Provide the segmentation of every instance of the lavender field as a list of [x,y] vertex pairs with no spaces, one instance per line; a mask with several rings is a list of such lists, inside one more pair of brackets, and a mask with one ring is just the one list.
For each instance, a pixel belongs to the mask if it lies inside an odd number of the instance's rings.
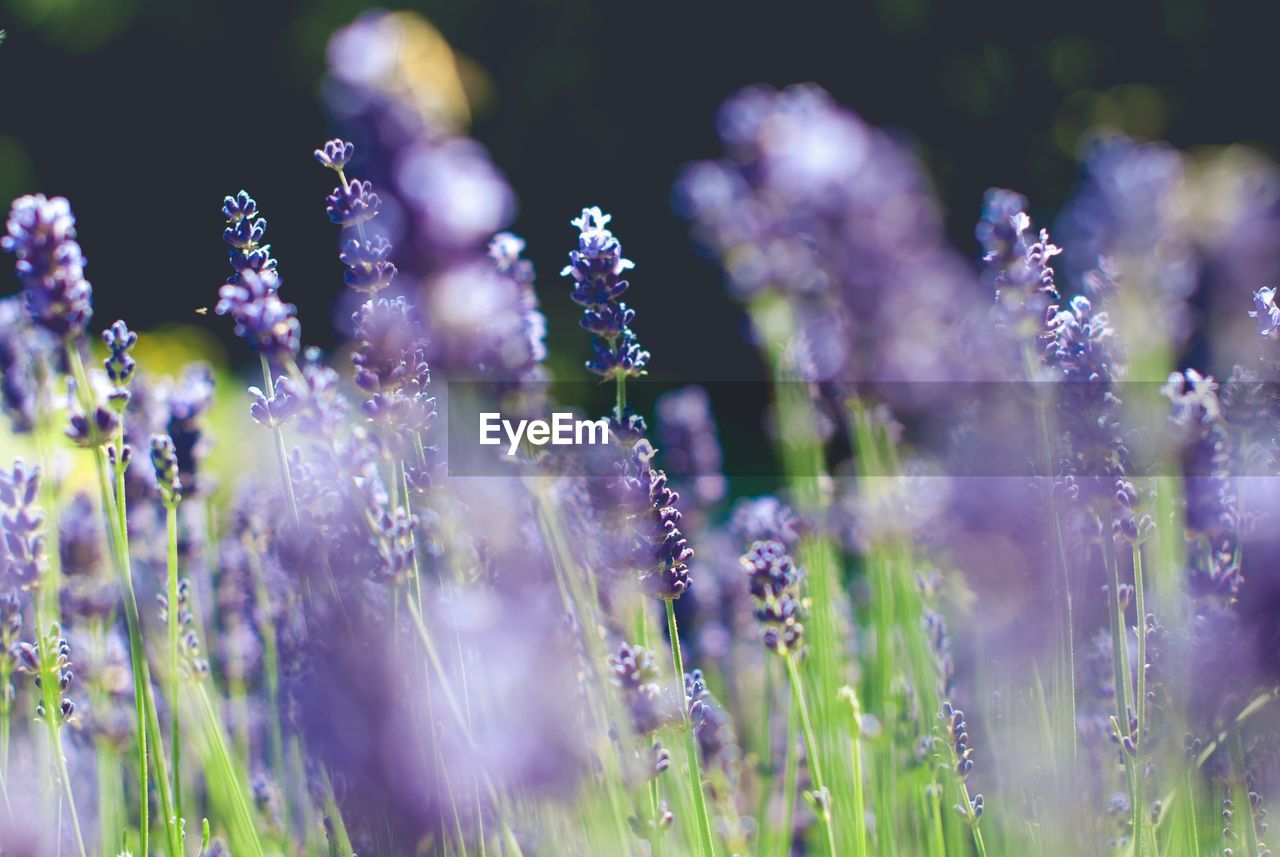
[[[876,857],[1268,857],[1268,808],[1280,793],[1280,171],[1256,149],[1237,144],[1183,150],[1099,124],[1081,135],[1077,173],[1060,211],[998,186],[959,204],[974,227],[966,243],[954,241],[929,165],[904,130],[877,128],[815,83],[729,89],[679,170],[652,191],[705,266],[676,271],[648,266],[625,210],[584,197],[550,230],[562,243],[538,248],[513,231],[521,189],[466,128],[467,96],[441,33],[412,13],[366,13],[328,36],[321,95],[331,135],[295,152],[313,181],[311,198],[270,197],[235,185],[206,200],[209,255],[227,260],[219,284],[155,262],[147,222],[166,217],[163,181],[119,176],[118,205],[137,236],[120,268],[87,261],[89,232],[56,186],[9,201],[0,250],[0,518],[0,857],[297,856]],[[195,313],[144,329],[94,310],[140,288],[188,293]],[[645,345],[704,310],[697,293],[727,294],[735,316],[686,349]],[[694,355],[725,348],[722,330],[736,329],[764,372],[759,380],[721,378]],[[299,311],[314,283],[291,276],[294,253],[318,257],[342,292],[330,314]],[[272,249],[279,224],[328,219],[330,244]],[[229,148],[283,131],[228,122]],[[566,147],[598,108],[589,103],[564,128]]]

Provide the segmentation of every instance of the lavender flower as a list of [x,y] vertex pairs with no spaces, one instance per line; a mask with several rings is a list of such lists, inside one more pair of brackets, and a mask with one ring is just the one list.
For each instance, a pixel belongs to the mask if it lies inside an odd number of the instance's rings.
[[103,332],[102,337],[110,353],[104,363],[107,377],[111,384],[111,390],[108,394],[108,401],[117,412],[123,412],[130,399],[129,385],[133,378],[136,368],[136,362],[130,353],[137,342],[137,334],[129,329],[123,320],[117,320],[112,326]]
[[669,488],[666,474],[650,465],[656,450],[645,440],[641,440],[630,450],[622,476],[623,508],[627,514],[632,544],[632,563],[637,570],[641,585],[650,595],[663,600],[676,600],[689,588],[691,581],[688,564],[693,555],[681,530],[682,516],[676,505],[680,496]]
[[804,633],[802,605],[798,596],[799,572],[782,542],[770,541],[755,541],[740,561],[748,576],[750,591],[755,601],[755,616],[761,627],[762,639],[768,649],[780,652],[798,652],[803,645]]
[[770,293],[786,298],[794,320],[789,350],[804,356],[793,364],[801,378],[858,381],[948,379],[976,362],[955,359],[982,346],[983,338],[970,335],[981,327],[979,290],[977,282],[946,242],[939,207],[923,169],[903,145],[840,107],[817,85],[801,85],[778,91],[762,86],[746,88],[726,101],[717,115],[717,129],[725,150],[722,158],[688,166],[676,186],[677,207],[693,222],[695,240],[722,262],[730,290],[745,302]]
[[67,200],[61,197],[49,199],[42,195],[28,195],[13,201],[7,223],[7,235],[0,237],[0,249],[15,255],[18,276],[23,285],[27,311],[34,322],[62,340],[72,340],[82,336],[92,315],[92,288],[84,276],[85,260],[76,239],[75,220]]
[[176,507],[182,498],[182,483],[179,473],[177,456],[172,439],[168,435],[152,435],[150,442],[150,456],[162,502],[168,508]]
[[10,298],[0,299],[0,405],[9,417],[12,430],[17,434],[24,434],[34,430],[39,403],[44,394],[44,380],[49,374],[47,368],[55,359],[49,333],[42,328],[35,328],[27,322],[20,295]]
[[985,195],[982,216],[975,231],[984,252],[985,275],[994,293],[997,324],[1020,340],[1044,336],[1061,299],[1049,261],[1062,251],[1050,241],[1048,231],[1041,228],[1038,235],[1033,232],[1030,218],[1026,212],[1026,200],[1021,195],[1003,189],[989,189]]
[[1081,183],[1065,209],[1055,230],[1068,250],[1065,258],[1080,278],[1104,261],[1134,300],[1118,304],[1115,308],[1141,307],[1141,316],[1121,318],[1126,350],[1137,357],[1170,343],[1177,348],[1190,333],[1191,309],[1190,300],[1197,287],[1199,270],[1185,198],[1188,180],[1182,154],[1162,143],[1142,144],[1120,136],[1096,140],[1084,158]]
[[1193,589],[1201,593],[1216,593],[1230,598],[1238,591],[1241,581],[1236,548],[1240,524],[1238,502],[1230,474],[1231,467],[1226,429],[1217,393],[1218,388],[1212,377],[1202,376],[1193,369],[1182,373],[1173,373],[1160,393],[1170,400],[1172,422],[1181,430],[1181,450],[1186,508],[1187,556]]
[[656,661],[651,653],[643,647],[623,642],[616,653],[609,656],[609,665],[614,685],[620,689],[626,706],[631,716],[633,729],[637,735],[647,735],[656,731],[672,718],[672,712],[668,700],[664,699],[659,682],[659,673]]
[[258,353],[268,357],[274,357],[296,353],[300,347],[300,324],[296,316],[296,307],[280,300],[277,291],[279,280],[273,273],[265,277],[252,269],[241,270],[219,290],[219,300],[214,310],[217,314],[230,316],[234,322],[236,335],[246,340]]
[[697,386],[689,386],[662,396],[657,400],[658,432],[668,469],[687,480],[698,500],[706,504],[716,503],[724,496],[727,486],[722,470],[722,454],[717,431],[706,390]]
[[340,184],[326,200],[326,209],[331,221],[347,229],[356,227],[358,235],[346,239],[339,257],[346,267],[344,278],[347,285],[357,291],[374,294],[389,286],[397,271],[396,266],[388,260],[392,248],[391,243],[383,236],[367,237],[363,224],[377,215],[382,201],[372,190],[371,182],[347,178],[345,168],[353,156],[355,148],[352,143],[336,138],[325,143],[314,155],[319,163],[337,174]]
[[730,531],[740,542],[748,544],[759,541],[778,541],[789,548],[799,543],[802,532],[801,523],[791,509],[772,494],[759,497],[739,500],[735,506],[731,518]]
[[3,577],[6,587],[15,586],[30,588],[37,585],[45,567],[45,537],[42,531],[45,518],[43,509],[35,504],[39,492],[40,472],[39,467],[28,467],[20,459],[15,461],[10,470],[0,470],[0,533],[3,537],[4,553],[2,558],[4,562]]
[[242,272],[251,271],[265,279],[273,291],[276,285],[277,261],[270,255],[270,244],[263,243],[268,222],[259,216],[257,202],[243,189],[234,196],[225,197],[222,211],[228,223],[224,233],[224,240],[230,247],[228,253],[233,272],[228,283],[239,283]]
[[546,318],[540,310],[536,293],[534,289],[535,272],[532,262],[522,258],[521,254],[526,246],[524,239],[510,232],[500,232],[491,239],[487,251],[499,272],[510,278],[520,292],[519,311],[524,318],[530,362],[537,364],[544,360],[547,354],[545,342],[547,331]]
[[267,224],[259,215],[256,201],[243,189],[235,196],[225,197],[223,209],[228,225],[224,232],[224,240],[228,243],[232,274],[219,290],[215,313],[230,316],[234,323],[236,335],[246,340],[260,354],[270,358],[296,353],[300,346],[300,327],[294,305],[283,302],[277,294],[280,284],[276,261],[270,254],[270,245],[263,243]]
[[215,379],[211,367],[205,363],[194,363],[185,368],[176,385],[169,395],[169,413],[165,429],[173,444],[183,493],[189,495],[195,493],[200,483],[198,479],[200,464],[207,453],[208,443],[203,424],[206,415],[213,405],[215,389]]
[[606,378],[643,376],[650,354],[641,348],[630,326],[635,314],[620,298],[630,285],[621,275],[635,264],[623,257],[620,243],[607,226],[612,218],[597,207],[583,209],[582,214],[571,222],[580,232],[578,249],[569,253],[570,263],[560,273],[573,279],[572,300],[584,308],[580,324],[592,334],[593,358],[586,363],[589,370]]

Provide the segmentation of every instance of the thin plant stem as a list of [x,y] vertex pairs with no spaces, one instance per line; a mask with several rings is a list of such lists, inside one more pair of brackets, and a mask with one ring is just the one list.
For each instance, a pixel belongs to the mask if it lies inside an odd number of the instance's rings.
[[820,803],[815,808],[822,823],[827,850],[830,857],[838,857],[831,817],[831,796],[825,785],[826,781],[823,775],[819,749],[799,671],[794,656],[789,650],[783,649],[781,653],[785,664],[792,696],[799,714],[801,728],[808,752],[809,767],[815,789],[820,797]]
[[170,693],[170,724],[173,802],[179,823],[183,817],[181,794],[180,759],[180,715],[179,618],[178,553],[177,503],[166,503],[166,523],[168,547],[167,556],[167,568],[168,584],[166,618],[167,622],[170,669],[169,683]]
[[783,815],[778,837],[777,849],[778,857],[789,857],[791,850],[791,840],[793,826],[799,763],[797,749],[798,730],[797,726],[798,716],[793,696],[788,696],[787,704],[788,708],[784,769],[783,794]]
[[[293,523],[295,527],[301,527],[300,516],[289,468],[288,455],[282,428],[278,425],[273,424],[272,429],[281,481],[285,492]],[[265,355],[260,355],[263,377],[266,393],[269,398],[274,397],[275,393],[275,388],[269,361]]]
[[869,847],[867,839],[865,798],[864,791],[861,743],[862,725],[861,707],[855,689],[847,686],[841,690],[841,697],[847,701],[850,707],[850,733],[852,741],[851,754],[851,777],[853,785],[853,796],[852,818],[854,830],[856,857],[867,857]]
[[[136,738],[138,754],[140,798],[139,807],[140,819],[139,832],[141,853],[148,854],[149,826],[149,780],[148,731],[154,706],[141,631],[141,621],[132,579],[126,529],[122,530],[119,498],[113,491],[107,479],[108,464],[102,446],[94,442],[95,465],[110,551],[123,591],[135,696]],[[74,342],[67,342],[66,352],[83,412],[89,416],[93,409],[87,375],[79,351]],[[180,839],[173,819],[169,817],[170,798],[168,784],[163,774],[157,773],[157,787],[165,816],[166,847],[172,857],[179,857],[181,852]],[[156,747],[158,769],[163,767],[163,748]]]
[[683,688],[684,674],[683,661],[673,599],[664,599],[669,637],[676,682],[676,690],[681,702],[681,715],[684,722],[689,773],[703,852],[708,857],[714,857],[716,852],[709,815],[704,794],[697,742],[690,719],[688,700]]

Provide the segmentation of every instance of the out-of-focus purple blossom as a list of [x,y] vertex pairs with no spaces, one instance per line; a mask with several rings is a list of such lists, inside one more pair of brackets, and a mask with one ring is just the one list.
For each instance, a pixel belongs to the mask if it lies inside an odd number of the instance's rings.
[[84,276],[85,259],[76,238],[75,219],[67,200],[62,197],[47,198],[41,194],[20,197],[13,202],[6,225],[7,234],[0,238],[0,249],[15,254],[17,275],[23,285],[27,311],[34,322],[64,341],[83,335],[92,315],[92,288]]
[[1157,348],[1182,345],[1191,331],[1191,298],[1197,287],[1199,271],[1187,209],[1187,178],[1183,155],[1165,144],[1137,142],[1118,136],[1096,140],[1084,158],[1080,185],[1062,213],[1056,232],[1067,250],[1064,257],[1075,276],[1081,278],[1106,258],[1127,298],[1111,307],[1142,314],[1124,318],[1121,334],[1127,351],[1136,356]]
[[29,324],[20,296],[0,299],[0,405],[10,418],[10,425],[15,434],[26,434],[34,428],[46,378],[51,374],[48,367],[55,362],[53,342],[47,331]]
[[40,472],[38,467],[29,467],[19,458],[9,470],[0,470],[0,534],[3,538],[3,563],[2,588],[19,587],[26,589],[36,586],[45,567],[45,537],[42,531],[46,513],[36,503],[39,490]]
[[743,545],[759,541],[777,541],[790,548],[799,542],[803,529],[800,521],[790,507],[771,494],[760,497],[740,500],[735,504],[730,523],[730,531]]
[[211,367],[205,363],[193,363],[185,368],[169,395],[169,415],[165,429],[174,444],[183,495],[192,495],[199,486],[199,467],[207,452],[208,442],[204,426],[204,418],[212,407],[215,390],[215,378]]
[[96,575],[101,569],[104,557],[103,551],[104,537],[100,519],[89,496],[79,491],[59,516],[58,527],[60,566],[61,573],[70,577],[90,577]]
[[984,273],[995,296],[996,322],[1019,341],[1026,342],[1045,335],[1055,309],[1061,298],[1056,286],[1050,260],[1062,251],[1049,240],[1048,230],[1041,229],[1038,234],[1033,232],[1025,198],[1009,190],[989,189],[985,195],[982,216],[975,231],[983,250]]
[[901,144],[837,105],[818,87],[806,84],[779,91],[760,86],[743,90],[723,104],[716,123],[726,156],[687,167],[676,188],[677,207],[693,221],[695,240],[721,260],[731,289],[745,301],[770,292],[788,297],[797,328],[826,332],[809,336],[810,369],[816,380],[943,380],[978,364],[955,357],[981,346],[982,302],[977,280],[945,241],[939,206],[921,166]]
[[671,720],[674,713],[669,698],[664,696],[659,680],[659,672],[655,658],[645,647],[622,642],[616,653],[609,656],[609,666],[613,683],[620,689],[625,704],[632,720],[632,727],[637,735],[649,735]]
[[477,143],[456,134],[429,99],[440,90],[412,77],[423,66],[422,57],[439,46],[423,35],[430,27],[408,15],[378,11],[363,15],[331,37],[328,53],[329,76],[325,88],[326,100],[346,131],[368,158],[370,176],[382,199],[388,237],[403,248],[396,261],[419,279],[481,253],[486,242],[508,224],[515,210],[515,198],[504,177]]
[[684,675],[684,689],[691,727],[695,734],[705,764],[727,770],[737,758],[737,751],[731,718],[707,687],[701,670],[696,669]]
[[1237,592],[1242,581],[1238,562],[1237,547],[1240,526],[1238,500],[1231,476],[1231,465],[1227,435],[1217,393],[1218,388],[1212,377],[1202,376],[1194,370],[1172,374],[1160,393],[1170,400],[1172,421],[1181,431],[1181,454],[1186,510],[1187,558],[1193,591],[1204,594],[1218,594],[1230,598]]
[[1264,287],[1253,292],[1254,310],[1249,311],[1249,316],[1256,319],[1259,334],[1266,336],[1274,332],[1280,325],[1280,309],[1275,302],[1276,289],[1272,287]]
[[488,252],[499,272],[511,278],[518,288],[521,296],[521,310],[524,316],[531,360],[536,363],[543,361],[547,354],[545,342],[547,331],[546,318],[540,310],[538,298],[534,289],[535,271],[532,262],[520,257],[526,245],[523,239],[511,232],[500,232],[489,241]]
[[656,403],[658,436],[662,446],[666,468],[691,487],[696,498],[704,504],[715,504],[724,497],[727,486],[722,470],[723,458],[716,425],[711,410],[709,397],[704,387],[690,386],[662,395]]
[[1098,512],[1097,504],[1109,498],[1116,500],[1112,513],[1117,527],[1131,534],[1142,528],[1133,513],[1127,493],[1122,497],[1119,489],[1129,466],[1129,454],[1122,435],[1120,412],[1121,402],[1115,391],[1117,382],[1123,377],[1124,366],[1119,358],[1108,313],[1097,310],[1087,297],[1080,295],[1055,313],[1050,323],[1052,336],[1046,347],[1045,359],[1056,385],[1058,422],[1062,435],[1061,459],[1066,476],[1074,478],[1073,491],[1080,491],[1084,501]]
[[526,290],[511,277],[501,272],[488,259],[480,258],[473,262],[453,267],[441,273],[427,284],[424,300],[425,317],[430,323],[429,355],[434,355],[433,365],[448,367],[452,377],[479,376],[487,380],[516,384],[538,377],[539,362],[542,346],[531,334]]

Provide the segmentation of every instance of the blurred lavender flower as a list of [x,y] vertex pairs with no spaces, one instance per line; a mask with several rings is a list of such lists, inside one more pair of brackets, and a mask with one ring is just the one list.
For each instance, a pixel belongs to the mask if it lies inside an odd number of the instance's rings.
[[213,406],[215,389],[215,378],[211,367],[205,363],[195,363],[186,367],[168,396],[168,417],[164,431],[173,442],[182,494],[190,496],[195,493],[203,483],[200,477],[200,465],[207,454],[209,445],[204,426],[205,417]]
[[580,230],[578,249],[569,253],[570,263],[560,273],[573,279],[572,300],[583,307],[582,326],[592,334],[593,358],[586,363],[589,370],[606,378],[642,376],[650,354],[641,348],[630,326],[635,314],[620,298],[630,285],[621,275],[635,264],[623,257],[620,243],[607,226],[612,218],[597,207],[583,209],[581,215],[570,222]]
[[802,524],[791,509],[772,494],[755,498],[741,499],[735,504],[731,518],[730,530],[741,543],[748,544],[758,541],[777,541],[790,548],[798,544],[802,533]]
[[675,713],[671,700],[663,695],[659,679],[659,672],[656,660],[644,647],[622,642],[616,653],[609,656],[609,666],[613,683],[620,689],[624,703],[631,717],[633,730],[638,735],[649,735],[671,721]]
[[7,234],[0,238],[0,249],[15,255],[18,276],[23,285],[27,311],[34,322],[60,339],[71,340],[82,336],[92,315],[92,289],[83,272],[86,261],[76,240],[75,218],[66,199],[61,197],[49,198],[38,194],[21,197],[13,202],[7,222]]
[[39,467],[29,467],[19,458],[9,470],[0,470],[0,534],[3,538],[4,552],[0,588],[20,587],[26,589],[37,585],[45,567],[45,536],[42,531],[45,518],[44,510],[36,504],[40,481]]
[[695,240],[723,262],[731,290],[746,302],[770,291],[788,297],[797,329],[806,332],[805,378],[841,380],[947,379],[955,376],[960,363],[955,356],[982,346],[983,338],[968,335],[982,326],[978,282],[945,241],[940,210],[923,170],[903,145],[836,105],[820,88],[808,84],[778,91],[765,87],[746,88],[725,102],[717,116],[717,129],[725,148],[725,158],[688,166],[676,187],[677,206],[693,221]]
[[667,468],[693,488],[694,495],[702,504],[714,504],[724,497],[728,485],[722,471],[723,460],[717,429],[706,390],[698,386],[690,386],[662,395],[657,402],[658,432]]
[[526,245],[524,239],[510,232],[497,233],[489,242],[488,253],[500,273],[509,277],[519,290],[521,296],[520,309],[524,317],[531,362],[540,363],[548,356],[545,342],[547,331],[547,320],[541,311],[534,287],[535,273],[533,263],[521,257]]
[[34,429],[38,410],[50,372],[48,367],[56,361],[54,344],[47,331],[28,323],[21,296],[0,299],[0,405],[9,417],[11,428],[15,434],[26,434]]
[[986,191],[981,219],[974,231],[983,249],[984,275],[995,296],[996,323],[1018,341],[1025,342],[1044,336],[1060,299],[1050,261],[1062,251],[1050,241],[1048,231],[1041,228],[1038,235],[1033,232],[1025,198],[1011,191],[993,188]]
[[1122,290],[1110,307],[1122,314],[1125,350],[1139,360],[1154,350],[1180,346],[1191,332],[1191,299],[1198,285],[1199,265],[1193,246],[1187,208],[1187,177],[1182,155],[1165,144],[1143,144],[1118,136],[1097,140],[1085,156],[1080,184],[1062,214],[1056,231],[1068,251],[1064,257],[1076,277],[1082,278],[1105,258]]

